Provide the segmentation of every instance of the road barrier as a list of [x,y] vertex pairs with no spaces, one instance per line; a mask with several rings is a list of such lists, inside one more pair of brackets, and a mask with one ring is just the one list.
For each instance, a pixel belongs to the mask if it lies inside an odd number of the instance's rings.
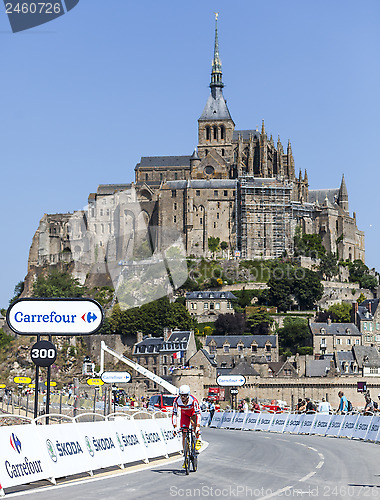
[[23,425],[9,425],[0,427],[0,497],[5,495],[4,489],[44,479],[55,484],[56,478],[82,473],[88,473],[92,475],[94,470],[115,466],[122,468],[127,464],[140,461],[148,463],[150,459],[178,452],[182,449],[181,435],[174,435],[171,419],[158,413],[140,412],[134,416],[114,414],[107,417],[95,414],[88,414],[94,417],[101,417],[101,421],[92,421],[81,422],[79,418],[64,416],[61,424],[41,425],[41,419],[47,416],[37,418]]
[[[333,414],[329,415],[316,413],[308,414],[278,413],[268,413],[264,412],[252,413],[243,413],[229,410],[224,412],[215,412],[209,427],[248,430],[265,431],[281,433],[304,434],[341,437],[376,442],[380,442],[380,415],[369,415],[353,414],[339,415]],[[202,412],[201,422],[206,426],[208,422],[207,416],[209,412]]]

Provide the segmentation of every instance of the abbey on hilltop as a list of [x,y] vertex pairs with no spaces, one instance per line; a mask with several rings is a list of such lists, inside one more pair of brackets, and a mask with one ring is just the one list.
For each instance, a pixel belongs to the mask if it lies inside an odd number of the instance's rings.
[[[78,215],[81,219],[80,230],[73,227],[71,214],[44,215],[32,243],[29,259],[29,269],[73,259],[88,247],[91,257],[84,262],[83,277],[88,266],[97,263],[116,261],[130,258],[137,246],[143,243],[135,236],[131,244],[131,233],[137,234],[145,227],[174,228],[181,234],[187,255],[206,257],[211,255],[208,245],[209,237],[219,237],[226,255],[249,259],[269,259],[294,254],[294,236],[297,225],[306,233],[320,234],[327,251],[336,253],[340,259],[360,259],[364,262],[364,233],[357,228],[355,214],[350,217],[348,196],[344,176],[338,189],[309,190],[307,171],[296,173],[295,162],[290,142],[284,147],[278,138],[276,142],[267,134],[263,120],[261,130],[237,130],[223,94],[222,66],[219,54],[217,23],[210,86],[211,91],[198,122],[198,145],[192,154],[183,156],[143,157],[135,167],[135,182],[130,184],[100,185],[96,193],[90,194],[87,210]],[[158,231],[152,231],[151,238],[153,249],[160,250],[162,243]],[[91,237],[82,238],[85,231]]]

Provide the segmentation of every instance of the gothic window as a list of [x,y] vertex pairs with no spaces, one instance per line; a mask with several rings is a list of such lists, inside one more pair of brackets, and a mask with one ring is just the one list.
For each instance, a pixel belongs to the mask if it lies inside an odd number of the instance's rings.
[[176,223],[177,221],[177,217],[175,216],[173,216],[173,222]]
[[203,223],[203,218],[200,218],[200,225],[204,224]]
[[223,147],[221,150],[221,156],[225,156],[225,150]]
[[205,156],[209,155],[208,154],[208,149],[205,149]]
[[336,232],[338,232],[338,220],[336,220]]
[[177,180],[178,180],[178,174],[176,171],[174,174],[174,179]]
[[172,196],[173,198],[176,197],[176,190],[172,190]]
[[218,196],[218,191],[216,190],[214,190],[214,196]]
[[216,141],[218,138],[218,130],[216,126],[214,126],[213,129],[213,137]]
[[213,225],[214,228],[216,228],[216,222],[214,222]]
[[[210,127],[208,126],[206,126],[206,140],[210,140],[211,138]],[[206,153],[207,155],[207,152]]]
[[196,194],[195,192],[196,196],[200,196],[200,190],[196,190]]
[[217,218],[218,220],[219,218],[219,213],[216,214]]
[[177,211],[177,203],[174,203],[173,207],[175,211],[176,209]]
[[[220,128],[221,139],[224,140],[225,138],[225,127],[222,125]],[[222,150],[222,156],[224,156],[224,150]]]
[[228,191],[226,190],[224,190],[224,196],[228,196]]
[[148,181],[149,177],[148,173],[146,173],[145,176],[145,180]]

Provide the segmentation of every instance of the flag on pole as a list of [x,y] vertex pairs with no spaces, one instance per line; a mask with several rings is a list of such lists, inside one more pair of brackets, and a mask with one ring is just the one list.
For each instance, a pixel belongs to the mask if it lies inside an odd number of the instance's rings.
[[178,351],[174,353],[173,356],[174,359],[179,359],[183,357],[184,353],[183,351]]

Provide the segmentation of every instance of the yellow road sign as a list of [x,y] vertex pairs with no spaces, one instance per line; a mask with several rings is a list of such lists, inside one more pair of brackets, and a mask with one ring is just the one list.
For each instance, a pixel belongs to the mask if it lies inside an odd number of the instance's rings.
[[6,385],[4,384],[0,384],[0,389],[2,389],[6,388]]
[[31,379],[30,377],[14,377],[14,382],[18,384],[30,384],[32,380]]
[[[57,383],[52,381],[51,383],[50,381],[50,386],[53,387],[54,387],[58,384]],[[47,382],[45,382],[46,387],[47,386]]]
[[32,389],[35,388],[35,384],[32,383],[27,386]]
[[91,386],[100,386],[104,384],[104,382],[99,378],[92,378],[87,380],[87,384]]

